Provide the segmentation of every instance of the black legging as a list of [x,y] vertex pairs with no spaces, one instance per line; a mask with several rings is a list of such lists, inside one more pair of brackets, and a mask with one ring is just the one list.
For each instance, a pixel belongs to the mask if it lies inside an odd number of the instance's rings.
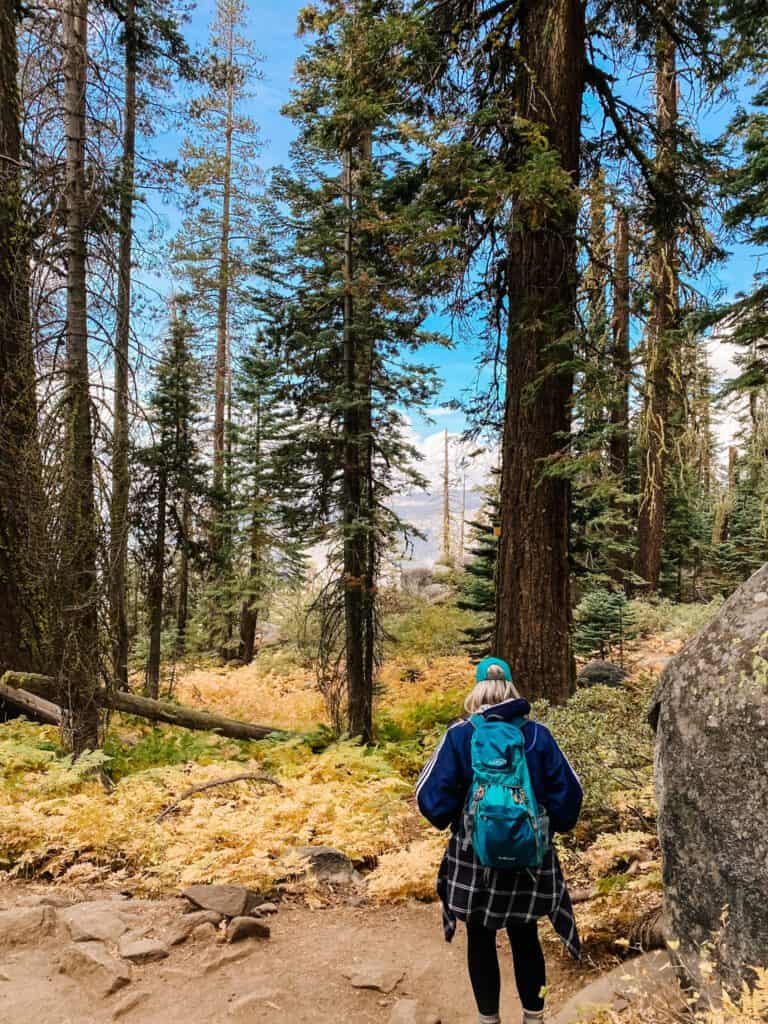
[[[468,944],[468,966],[471,983],[480,1014],[490,1016],[498,1013],[500,1000],[500,973],[496,941],[496,932],[481,925],[467,922]],[[516,984],[523,1008],[532,1011],[543,1010],[544,1003],[541,992],[545,984],[545,962],[538,936],[537,921],[524,924],[507,927],[512,951]]]

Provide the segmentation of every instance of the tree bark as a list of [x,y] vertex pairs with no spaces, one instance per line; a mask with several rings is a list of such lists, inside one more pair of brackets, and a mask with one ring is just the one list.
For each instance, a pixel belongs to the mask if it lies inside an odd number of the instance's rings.
[[263,545],[264,541],[262,525],[263,503],[264,497],[261,492],[261,457],[262,451],[261,436],[262,414],[261,398],[257,396],[254,412],[255,424],[254,453],[254,478],[252,498],[249,563],[249,578],[247,594],[241,608],[239,629],[240,633],[240,659],[246,664],[251,664],[255,653],[255,637],[259,611],[259,593],[261,589]]
[[136,90],[137,65],[134,0],[126,0],[124,27],[125,39],[125,89],[123,146],[119,219],[118,283],[115,354],[114,413],[112,464],[112,494],[110,514],[110,611],[111,615],[113,676],[117,687],[128,689],[128,635],[126,581],[128,525],[128,508],[130,481],[128,457],[129,435],[129,380],[132,235],[132,222],[135,181]]
[[629,400],[631,369],[629,340],[630,322],[629,233],[629,222],[626,210],[621,208],[616,210],[615,223],[613,301],[613,381],[611,411],[611,430],[609,448],[609,459],[611,470],[626,489],[629,461]]
[[161,449],[158,482],[158,497],[152,572],[148,596],[150,627],[150,642],[144,689],[145,696],[157,699],[159,692],[163,614],[165,551],[168,474],[165,462],[165,449],[161,442]]
[[342,154],[342,186],[346,216],[343,259],[344,293],[343,313],[344,383],[345,388],[343,494],[345,633],[349,733],[368,743],[372,737],[373,681],[375,669],[375,587],[376,545],[373,516],[373,456],[371,390],[372,358],[371,342],[358,335],[356,317],[361,315],[353,300],[354,276],[355,185],[366,181],[371,155],[371,133],[363,132]]
[[[675,362],[673,333],[678,321],[678,261],[675,220],[658,207],[655,212],[654,237],[650,271],[652,295],[645,370],[645,393],[642,434],[642,481],[638,525],[638,571],[651,591],[657,590],[660,582],[665,522],[665,479],[668,463]],[[656,51],[657,68],[656,83],[658,146],[656,156],[656,173],[659,183],[670,192],[674,191],[676,166],[677,84],[675,42],[663,28],[659,34]]]
[[40,455],[38,446],[34,359],[29,313],[28,242],[22,203],[20,101],[17,80],[16,4],[11,0],[0,0],[0,672],[9,665],[30,669],[44,670],[52,668],[49,631],[50,611],[48,604],[42,541],[43,504]]
[[[630,352],[630,278],[629,255],[629,223],[627,211],[623,208],[618,208],[615,215],[613,288],[612,357],[611,375],[610,430],[608,450],[609,466],[617,484],[625,494],[629,492],[630,410],[631,357]],[[623,520],[618,527],[618,539],[626,548],[618,555],[615,577],[629,597],[632,589],[631,579],[632,557],[630,546],[631,539],[626,506],[622,504],[618,511]]]
[[343,259],[344,287],[343,314],[343,350],[345,401],[344,419],[343,486],[343,555],[345,618],[345,656],[347,679],[349,731],[353,735],[366,733],[366,694],[364,664],[364,627],[363,598],[365,547],[360,544],[362,531],[359,520],[362,486],[360,459],[360,410],[357,392],[357,374],[358,346],[354,327],[353,278],[353,154],[351,145],[342,154],[342,189],[346,218]]
[[186,645],[186,636],[189,607],[189,547],[192,517],[189,491],[185,489],[182,499],[181,534],[180,542],[179,579],[177,601],[177,615],[176,650],[177,656],[183,655]]
[[[501,526],[497,583],[495,652],[510,661],[518,687],[528,696],[563,701],[573,691],[575,675],[570,643],[571,607],[569,568],[570,487],[564,478],[542,475],[549,461],[563,454],[570,426],[572,373],[560,365],[571,357],[576,301],[576,202],[572,209],[552,213],[542,226],[524,225],[510,236],[507,275],[509,310],[505,412],[502,443]],[[520,37],[516,82],[518,114],[545,127],[549,141],[576,188],[578,184],[581,116],[585,55],[584,11],[580,0],[555,0],[551,3],[522,3],[519,18]]]
[[99,712],[95,697],[98,681],[97,565],[91,412],[89,381],[86,273],[85,159],[87,63],[87,0],[65,0],[63,11],[64,59],[64,118],[66,137],[65,183],[67,276],[66,343],[66,440],[62,502],[62,549],[60,590],[63,610],[62,621],[60,677],[62,701],[65,711],[62,731],[64,744],[76,755],[99,745]]
[[213,448],[213,481],[215,508],[213,531],[214,553],[221,554],[221,514],[223,503],[225,482],[224,477],[226,437],[225,432],[228,356],[228,311],[230,276],[230,231],[234,82],[232,67],[234,59],[234,21],[229,25],[228,66],[228,77],[225,122],[222,213],[219,254],[217,320]]

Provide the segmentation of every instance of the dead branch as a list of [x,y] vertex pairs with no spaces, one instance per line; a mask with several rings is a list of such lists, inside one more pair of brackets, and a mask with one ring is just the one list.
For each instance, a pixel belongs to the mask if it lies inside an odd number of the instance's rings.
[[270,783],[278,788],[283,789],[281,784],[269,776],[251,773],[242,773],[230,777],[214,780],[192,787],[184,792],[171,804],[160,813],[155,819],[156,823],[160,822],[184,800],[197,793],[219,786],[240,781],[257,781]]

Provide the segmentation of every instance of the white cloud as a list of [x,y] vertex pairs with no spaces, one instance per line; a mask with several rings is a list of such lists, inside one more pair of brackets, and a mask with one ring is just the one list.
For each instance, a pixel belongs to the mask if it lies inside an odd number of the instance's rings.
[[[716,390],[718,390],[737,376],[739,372],[735,357],[739,351],[739,347],[727,340],[732,330],[726,325],[721,325],[705,343],[708,360]],[[739,435],[741,431],[741,420],[748,407],[744,396],[736,395],[731,398],[717,404],[713,410],[713,425],[716,437],[724,452],[732,445],[739,446]]]
[[[448,432],[448,454],[449,476],[451,488],[461,488],[464,477],[469,490],[485,485],[490,481],[492,469],[498,464],[498,454],[496,449],[474,442],[463,441],[460,434]],[[418,469],[428,481],[428,492],[442,490],[443,485],[445,458],[445,431],[438,431],[422,437],[410,428],[408,441],[415,447],[422,457]]]

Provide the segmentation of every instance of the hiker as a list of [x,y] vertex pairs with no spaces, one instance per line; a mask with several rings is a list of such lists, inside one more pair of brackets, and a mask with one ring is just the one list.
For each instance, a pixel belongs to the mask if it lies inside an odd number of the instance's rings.
[[580,959],[580,944],[570,899],[551,838],[554,832],[570,831],[578,819],[583,796],[580,781],[546,727],[529,719],[530,705],[515,689],[509,664],[492,656],[478,663],[475,686],[464,703],[469,717],[450,726],[417,781],[417,798],[421,813],[439,829],[451,828],[451,836],[438,873],[437,890],[442,902],[444,933],[448,943],[454,936],[457,918],[467,923],[469,975],[482,1024],[499,1024],[500,976],[496,940],[497,930],[506,929],[512,950],[516,983],[523,1008],[523,1024],[538,1024],[544,1017],[545,962],[537,931],[538,918],[547,915],[567,949],[576,959]]

